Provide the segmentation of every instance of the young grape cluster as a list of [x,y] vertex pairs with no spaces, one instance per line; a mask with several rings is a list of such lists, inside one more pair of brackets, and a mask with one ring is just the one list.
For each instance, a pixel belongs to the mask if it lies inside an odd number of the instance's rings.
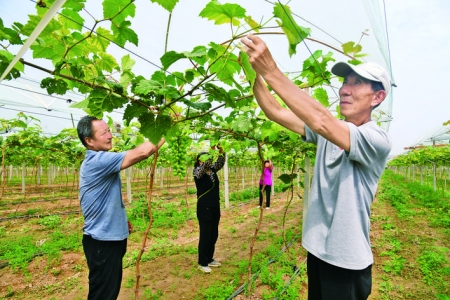
[[188,148],[191,143],[191,139],[187,136],[177,136],[169,140],[168,145],[170,150],[170,154],[169,160],[172,165],[172,171],[175,176],[178,176],[183,179],[186,175],[187,155]]

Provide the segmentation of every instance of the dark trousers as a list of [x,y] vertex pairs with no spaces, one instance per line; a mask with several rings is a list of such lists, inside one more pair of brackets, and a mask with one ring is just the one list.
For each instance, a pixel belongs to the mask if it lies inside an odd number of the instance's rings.
[[363,300],[367,299],[371,292],[372,282],[372,277],[371,273],[372,265],[362,270],[351,270],[337,267],[327,263],[308,253],[307,260],[308,290],[308,300]]
[[[266,197],[266,207],[270,207],[270,198],[271,190],[272,186],[266,185],[264,191],[265,189]],[[263,186],[263,185],[260,184],[259,187],[259,206],[262,206],[263,196],[261,191]]]
[[200,228],[198,248],[198,264],[202,266],[208,266],[209,263],[213,261],[214,257],[215,247],[216,242],[218,238],[218,229],[220,218],[220,212],[213,215],[212,219],[198,219]]
[[121,285],[122,277],[122,259],[126,252],[127,243],[127,239],[120,241],[101,241],[93,239],[90,235],[83,235],[83,239],[82,242],[89,270],[89,290],[88,299],[92,300],[96,299],[100,300],[114,300],[118,297]]

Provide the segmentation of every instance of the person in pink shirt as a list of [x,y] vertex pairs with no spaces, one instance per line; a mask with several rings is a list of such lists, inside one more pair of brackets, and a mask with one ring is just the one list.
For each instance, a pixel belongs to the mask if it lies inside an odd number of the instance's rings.
[[263,204],[263,190],[265,191],[266,195],[266,209],[270,209],[270,197],[272,185],[272,175],[273,165],[271,161],[269,160],[265,160],[264,164],[264,168],[262,172],[259,184],[259,204],[258,208],[260,208]]

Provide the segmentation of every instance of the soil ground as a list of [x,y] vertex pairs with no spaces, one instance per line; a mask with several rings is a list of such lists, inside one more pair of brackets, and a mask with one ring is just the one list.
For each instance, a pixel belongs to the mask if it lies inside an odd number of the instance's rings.
[[[225,285],[240,286],[246,281],[246,276],[232,277],[238,268],[237,261],[248,260],[251,240],[254,234],[260,211],[256,207],[258,199],[223,209],[219,230],[219,239],[216,246],[216,258],[223,265],[213,269],[211,274],[203,274],[197,268],[197,254],[193,251],[183,251],[162,255],[154,259],[140,263],[139,299],[204,299],[208,298],[202,292],[214,284],[220,283]],[[397,219],[394,209],[388,203],[375,200],[372,209],[372,220],[371,239],[375,261],[373,268],[373,282],[372,293],[369,299],[436,299],[432,292],[423,292],[428,288],[421,280],[414,262],[418,254],[416,249],[404,249],[401,255],[408,261],[405,272],[399,275],[390,275],[383,270],[383,266],[389,258],[382,253],[390,248],[385,239],[387,230],[383,227],[387,219],[399,233],[398,237],[406,240],[414,239],[417,235],[431,238],[430,243],[445,239],[438,230],[430,227],[426,224],[406,223]],[[64,252],[58,262],[49,262],[43,257],[36,256],[28,265],[28,273],[6,267],[0,269],[0,299],[59,299],[70,300],[87,298],[88,288],[88,272],[84,255],[81,248],[76,252]],[[271,232],[281,234],[288,195],[284,193],[275,193],[270,210],[263,210],[263,215],[260,234]],[[196,249],[198,241],[198,222],[192,218],[174,234],[170,242],[174,245]],[[119,299],[126,300],[135,298],[136,265],[124,268],[123,279]],[[286,228],[301,228],[302,202],[295,195],[286,215]],[[0,223],[3,230],[8,234],[26,231],[33,236],[35,228],[26,220],[11,220]],[[233,299],[263,299],[264,292],[271,288],[256,280],[254,289],[249,295],[240,294]],[[293,243],[293,263],[298,267],[305,264],[305,252],[301,247],[301,237]],[[142,232],[135,232],[129,238],[128,253],[141,249]],[[254,253],[262,251],[272,242],[269,238],[255,241]],[[298,293],[298,299],[306,299],[307,286],[303,275],[295,279],[302,281]],[[155,233],[150,230],[150,237],[144,251],[148,251]],[[191,195],[189,199],[190,209],[195,210],[195,198]],[[49,201],[49,209],[62,204]],[[410,232],[411,227],[416,228],[417,232]],[[448,240],[442,245],[450,247]]]

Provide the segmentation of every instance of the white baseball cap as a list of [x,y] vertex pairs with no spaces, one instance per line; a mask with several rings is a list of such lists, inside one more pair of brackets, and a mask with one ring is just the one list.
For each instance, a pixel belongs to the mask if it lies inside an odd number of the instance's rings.
[[391,81],[385,69],[379,65],[375,63],[371,62],[364,63],[357,65],[352,65],[345,62],[338,62],[332,67],[331,72],[336,75],[341,77],[345,77],[352,71],[364,78],[373,81],[380,82],[386,92],[386,96],[390,92],[391,86],[396,86]]

